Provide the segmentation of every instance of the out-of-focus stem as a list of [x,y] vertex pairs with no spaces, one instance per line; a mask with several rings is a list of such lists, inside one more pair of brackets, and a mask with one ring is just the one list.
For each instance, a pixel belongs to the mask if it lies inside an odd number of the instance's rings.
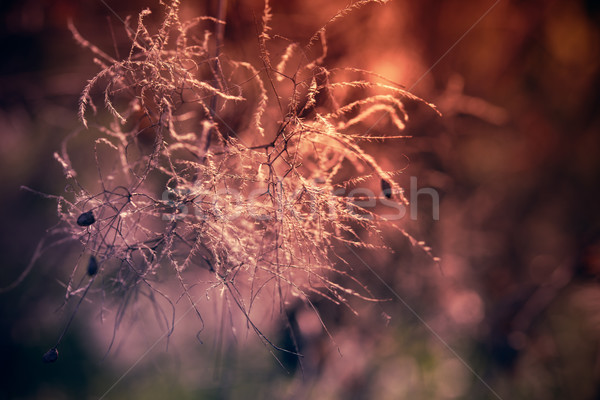
[[[215,86],[221,86],[221,79],[222,73],[219,59],[221,52],[221,48],[223,44],[225,25],[221,23],[216,24],[215,41],[215,58],[213,64],[213,71],[215,75]],[[225,21],[226,16],[227,0],[218,0],[217,19],[220,21]],[[204,141],[204,152],[203,156],[204,158],[211,144],[212,131],[216,128],[214,128],[205,131],[206,138],[202,138]],[[216,111],[218,96],[214,95],[211,100],[210,111],[214,122],[214,118]],[[220,91],[225,88],[219,87]]]
[[[225,26],[224,24],[217,24],[216,33],[216,50],[215,55],[217,59],[220,55],[221,47],[223,42]],[[227,0],[219,0],[218,5],[217,18],[221,21],[225,21],[226,16]]]

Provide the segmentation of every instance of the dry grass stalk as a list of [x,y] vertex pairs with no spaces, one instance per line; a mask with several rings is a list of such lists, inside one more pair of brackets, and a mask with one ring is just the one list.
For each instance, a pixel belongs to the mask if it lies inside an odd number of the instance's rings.
[[[219,290],[239,309],[262,339],[268,340],[252,322],[253,305],[259,296],[273,296],[282,311],[289,300],[297,297],[308,303],[319,297],[347,306],[351,297],[377,301],[336,255],[339,244],[361,248],[379,248],[359,234],[364,231],[376,236],[385,220],[339,191],[368,179],[386,182],[386,195],[406,203],[392,171],[387,171],[361,146],[365,141],[401,138],[407,119],[402,99],[422,100],[377,75],[356,69],[328,69],[323,63],[326,51],[326,24],[303,46],[276,38],[270,33],[271,8],[266,0],[259,42],[261,68],[211,51],[216,27],[226,22],[209,17],[180,21],[178,0],[166,6],[165,19],[155,34],[144,24],[150,10],[141,11],[135,28],[127,26],[132,48],[125,60],[116,60],[84,39],[71,23],[71,29],[79,44],[93,52],[102,70],[88,82],[81,95],[79,116],[85,126],[99,133],[93,149],[100,185],[94,193],[81,184],[65,149],[56,155],[73,187],[72,200],[57,196],[61,225],[55,229],[68,233],[82,245],[81,270],[93,259],[93,270],[78,283],[76,267],[67,286],[66,299],[86,295],[99,275],[104,277],[102,287],[92,289],[119,295],[123,300],[116,316],[118,326],[133,292],[144,292],[149,298],[162,297],[173,303],[156,282],[161,266],[167,266],[179,283],[182,296],[186,297],[202,321],[202,311],[190,290],[201,282],[190,279],[190,269],[204,269],[206,290]],[[385,112],[397,131],[386,135],[365,135],[366,123]],[[365,4],[378,1],[360,1],[339,12],[332,21]],[[95,117],[99,98],[111,117]],[[323,52],[312,57],[314,43],[320,38]],[[272,54],[274,48],[284,49],[278,60]],[[175,320],[163,314],[171,331]],[[361,99],[347,95],[361,93]],[[352,285],[340,285],[340,278]]]

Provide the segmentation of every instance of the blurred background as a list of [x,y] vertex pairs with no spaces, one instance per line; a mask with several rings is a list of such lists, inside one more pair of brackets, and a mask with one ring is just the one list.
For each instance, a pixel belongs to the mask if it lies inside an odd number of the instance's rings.
[[[356,276],[378,297],[391,300],[379,304],[356,302],[357,316],[334,304],[316,303],[330,338],[311,311],[300,305],[288,307],[288,324],[263,320],[272,341],[289,349],[294,338],[304,358],[278,353],[279,363],[252,333],[225,334],[211,324],[202,334],[202,344],[195,338],[199,326],[191,315],[178,324],[168,349],[156,324],[133,313],[111,354],[104,357],[113,333],[112,319],[99,322],[100,304],[84,304],[61,345],[59,362],[43,365],[40,357],[55,344],[73,308],[61,307],[67,280],[76,256],[63,247],[44,254],[21,285],[0,296],[0,350],[3,360],[0,376],[0,399],[197,399],[279,398],[360,399],[600,399],[600,125],[600,7],[596,1],[507,0],[472,3],[464,0],[396,0],[384,5],[367,5],[329,27],[327,66],[349,66],[376,71],[438,106],[444,117],[438,117],[424,107],[409,102],[408,140],[398,142],[398,148],[374,144],[371,149],[388,167],[408,167],[398,181],[408,189],[411,175],[418,178],[418,186],[435,188],[440,197],[440,219],[433,220],[429,196],[419,197],[418,219],[402,221],[407,232],[426,242],[442,260],[439,266],[401,235],[390,234],[385,237],[393,252],[344,253]],[[154,12],[148,21],[159,22],[162,9],[157,1],[3,0],[0,4],[0,136],[1,288],[9,285],[24,271],[45,231],[58,221],[55,202],[19,189],[23,185],[48,194],[65,194],[65,180],[53,154],[67,135],[80,126],[76,113],[80,91],[97,70],[91,54],[77,45],[66,26],[71,18],[83,36],[111,55],[127,53],[128,43],[119,19],[148,7]],[[273,32],[303,43],[347,1],[273,1]],[[256,20],[260,20],[263,4],[256,0],[229,0],[224,52],[257,62]],[[216,15],[216,2],[182,1],[183,16]],[[373,267],[389,288],[366,267]]]

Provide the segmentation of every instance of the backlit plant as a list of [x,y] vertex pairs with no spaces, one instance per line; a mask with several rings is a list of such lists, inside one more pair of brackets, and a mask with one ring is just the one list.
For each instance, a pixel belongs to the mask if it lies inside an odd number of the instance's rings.
[[[370,141],[391,141],[400,137],[408,119],[402,100],[423,101],[375,73],[352,68],[328,68],[325,63],[327,53],[326,24],[303,45],[272,34],[270,26],[272,14],[267,0],[259,24],[258,49],[261,65],[229,58],[222,46],[225,21],[208,16],[182,21],[179,16],[179,0],[165,6],[165,19],[154,34],[144,21],[151,11],[141,11],[136,24],[124,21],[132,45],[126,58],[119,61],[85,40],[71,23],[70,27],[79,44],[92,51],[101,71],[89,81],[81,94],[79,116],[86,129],[77,134],[94,143],[93,158],[99,179],[94,187],[85,187],[67,153],[67,141],[57,156],[73,191],[67,196],[57,196],[60,221],[54,232],[66,232],[81,245],[81,257],[67,284],[66,300],[79,297],[79,301],[93,292],[109,293],[122,300],[116,316],[117,327],[134,292],[175,303],[160,287],[159,276],[172,276],[202,322],[203,309],[192,288],[218,293],[239,311],[262,340],[275,347],[253,322],[253,305],[260,296],[272,297],[282,312],[293,297],[311,305],[315,299],[325,299],[351,308],[350,297],[377,301],[338,254],[341,246],[377,249],[383,245],[376,239],[384,223],[406,232],[365,205],[364,193],[351,190],[368,181],[378,182],[382,190],[376,200],[408,204],[394,178],[397,171],[387,171],[362,145]],[[377,134],[370,126],[382,114],[393,131]],[[386,1],[358,1],[334,16],[329,23],[366,4]],[[58,343],[45,357],[45,361],[56,361]],[[170,333],[174,328],[174,317],[164,314]]]

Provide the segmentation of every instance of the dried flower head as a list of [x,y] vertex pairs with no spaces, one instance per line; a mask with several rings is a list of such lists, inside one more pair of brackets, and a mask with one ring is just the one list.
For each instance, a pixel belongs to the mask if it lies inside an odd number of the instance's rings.
[[[99,180],[96,192],[81,183],[64,147],[62,155],[57,155],[73,188],[73,200],[59,197],[59,212],[63,225],[91,256],[87,270],[90,280],[83,288],[69,282],[67,297],[90,288],[98,271],[97,259],[118,266],[100,290],[122,293],[137,290],[168,298],[154,283],[159,267],[167,266],[179,284],[181,292],[201,318],[202,313],[190,289],[203,282],[207,291],[220,289],[245,317],[262,339],[267,340],[249,317],[255,300],[269,290],[282,310],[292,297],[308,302],[321,298],[350,307],[349,297],[375,300],[366,287],[349,272],[337,255],[340,245],[362,248],[377,248],[360,233],[365,232],[376,236],[385,220],[347,194],[346,190],[370,179],[379,180],[386,197],[402,192],[393,178],[393,171],[387,171],[362,147],[366,141],[399,139],[408,119],[402,100],[424,101],[373,73],[351,68],[327,68],[324,64],[326,52],[326,24],[303,46],[270,35],[271,8],[266,0],[259,42],[262,67],[223,56],[219,46],[213,51],[214,32],[226,22],[208,16],[185,21],[179,19],[179,0],[166,7],[165,19],[154,35],[144,22],[150,11],[141,11],[135,28],[126,23],[132,47],[126,58],[118,61],[83,39],[72,24],[71,29],[79,43],[93,52],[102,70],[88,82],[81,95],[79,115],[84,125],[97,134],[94,151]],[[386,114],[397,132],[385,135],[371,135],[367,125],[376,113]],[[99,97],[110,114],[110,123],[103,117],[94,122]],[[204,269],[205,281],[191,280],[186,273],[191,269]],[[366,0],[355,3],[332,18],[336,20],[351,10],[372,1]],[[76,217],[77,225],[72,222],[80,209],[94,209]],[[278,60],[272,54],[274,48],[284,55]]]
[[87,274],[90,276],[95,276],[98,271],[98,264],[96,258],[93,256],[91,256],[88,265],[87,270]]
[[58,351],[56,348],[52,348],[46,352],[43,356],[42,358],[43,362],[48,363],[52,363],[58,360]]
[[95,222],[95,218],[92,211],[88,211],[81,214],[77,219],[77,225],[85,227],[91,225]]

